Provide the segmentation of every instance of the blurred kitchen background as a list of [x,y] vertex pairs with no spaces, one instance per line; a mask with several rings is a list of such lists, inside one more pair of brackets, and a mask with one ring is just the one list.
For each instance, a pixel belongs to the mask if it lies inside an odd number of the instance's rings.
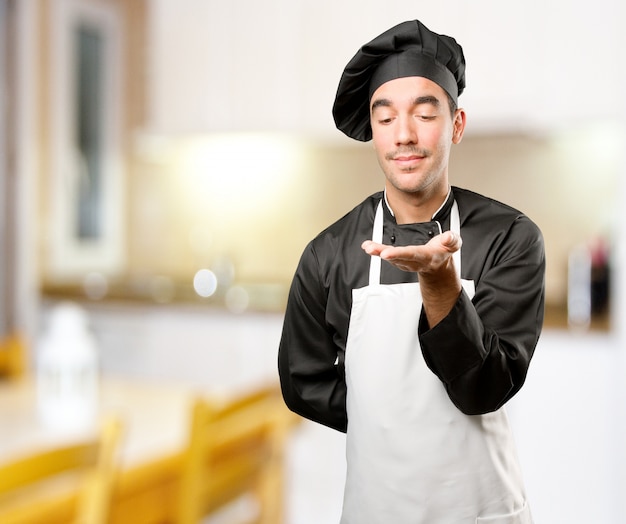
[[[620,523],[626,513],[626,438],[625,223],[626,126],[624,58],[626,9],[620,0],[538,2],[366,0],[299,2],[287,0],[0,0],[0,51],[2,119],[0,125],[0,334],[19,333],[27,343],[28,370],[36,370],[39,344],[55,306],[68,300],[83,307],[96,341],[101,376],[211,388],[244,388],[276,378],[276,355],[287,291],[302,249],[314,235],[384,185],[370,144],[356,144],[335,129],[330,112],[341,71],[360,45],[400,21],[418,18],[435,31],[454,36],[463,46],[467,62],[467,87],[459,102],[469,115],[466,136],[452,151],[451,182],[509,203],[527,213],[543,230],[547,250],[546,323],[526,384],[509,406],[536,524]],[[344,465],[341,436],[304,422],[295,428],[288,444],[287,523],[337,523]]]

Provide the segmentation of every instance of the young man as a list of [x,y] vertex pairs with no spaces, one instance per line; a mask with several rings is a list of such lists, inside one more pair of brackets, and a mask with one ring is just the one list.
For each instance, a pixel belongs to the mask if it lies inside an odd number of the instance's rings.
[[305,417],[347,433],[347,471],[342,524],[410,524],[531,523],[531,519],[504,405],[521,388],[542,327],[545,259],[541,232],[526,216],[511,207],[449,184],[448,163],[451,146],[461,141],[466,123],[465,111],[457,107],[457,99],[465,87],[465,61],[461,48],[453,38],[433,33],[417,20],[397,25],[362,47],[348,64],[339,83],[333,113],[338,129],[361,142],[372,139],[385,180],[384,191],[373,195],[319,235],[305,249],[291,287],[279,352],[279,370],[284,398],[289,408]]

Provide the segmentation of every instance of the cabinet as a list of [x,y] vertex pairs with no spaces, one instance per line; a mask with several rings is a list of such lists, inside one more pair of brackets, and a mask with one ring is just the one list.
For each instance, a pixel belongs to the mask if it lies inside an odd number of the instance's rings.
[[544,129],[590,118],[599,119],[613,116],[624,82],[618,65],[618,50],[624,48],[624,39],[619,30],[623,9],[617,0],[598,0],[591,10],[580,2],[556,1],[548,4],[538,0],[515,4],[486,0],[471,3],[455,0],[442,5],[432,2],[415,7],[415,1],[401,0],[383,6],[372,0],[297,2],[286,0],[245,1],[236,3],[196,0],[152,1],[150,58],[151,130],[164,133],[230,131],[269,131],[336,134],[330,110],[342,68],[360,45],[396,23],[418,16],[429,28],[454,36],[463,45],[468,63],[466,93],[460,98],[470,117],[470,130],[507,130]]

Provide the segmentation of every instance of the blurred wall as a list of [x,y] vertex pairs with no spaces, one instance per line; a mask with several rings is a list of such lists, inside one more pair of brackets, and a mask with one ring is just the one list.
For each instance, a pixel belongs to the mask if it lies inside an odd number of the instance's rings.
[[[187,282],[200,267],[211,267],[226,258],[232,263],[238,283],[276,283],[287,288],[303,247],[315,235],[369,195],[385,186],[371,145],[315,140],[298,140],[282,135],[265,136],[230,134],[217,141],[209,136],[172,139],[160,148],[157,158],[147,156],[130,182],[133,206],[130,211],[129,271],[133,276],[167,275],[179,282]],[[612,249],[616,231],[617,186],[623,135],[616,126],[607,124],[550,133],[470,133],[453,150],[450,171],[451,183],[503,201],[525,212],[542,228],[546,241],[547,261],[547,300],[553,304],[564,306],[567,294],[567,263],[570,250],[603,238]],[[243,158],[225,162],[222,157],[233,158],[228,147]],[[266,156],[275,146],[276,157]],[[580,156],[581,148],[589,153]],[[260,148],[266,155],[255,153]]]
[[458,0],[443,4],[397,0],[381,6],[375,1],[337,3],[326,0],[313,4],[276,0],[238,4],[199,0],[153,0],[147,3],[122,0],[59,0],[38,3],[41,53],[39,93],[41,106],[39,267],[47,288],[70,284],[80,287],[89,268],[68,277],[62,273],[78,257],[60,251],[53,230],[59,219],[57,175],[49,169],[56,161],[53,87],[59,72],[51,44],[56,10],[75,4],[115,6],[121,17],[121,121],[120,144],[125,188],[114,218],[122,224],[118,241],[123,252],[118,265],[103,275],[129,293],[152,286],[190,287],[196,271],[207,267],[227,275],[230,281],[251,286],[274,286],[273,307],[279,309],[302,248],[311,237],[384,184],[369,144],[355,144],[335,130],[330,112],[338,79],[347,60],[364,41],[401,20],[418,17],[435,30],[454,35],[464,48],[468,64],[467,87],[460,100],[469,115],[465,139],[452,153],[451,182],[517,206],[537,222],[545,234],[548,259],[547,300],[562,306],[565,300],[567,255],[572,248],[603,237],[612,249],[615,239],[616,181],[622,164],[624,132],[619,123],[621,74],[612,51],[623,41],[619,22],[624,8],[614,0],[603,0],[590,12],[582,2],[529,3],[511,6],[489,0],[471,4]]
[[[613,0],[600,0],[604,9],[588,10],[582,2],[558,2],[548,5],[530,4],[507,6],[491,1],[470,4],[458,1],[442,3],[396,1],[379,10],[377,2],[296,4],[282,0],[248,4],[243,11],[222,2],[156,0],[150,4],[148,109],[143,138],[159,137],[148,149],[138,147],[139,174],[130,182],[133,207],[129,218],[134,237],[129,247],[129,266],[131,274],[165,274],[187,282],[198,268],[224,257],[233,264],[241,281],[288,283],[304,243],[370,193],[383,187],[370,145],[355,144],[334,129],[330,109],[341,70],[360,44],[400,20],[418,17],[434,29],[454,35],[464,47],[468,65],[468,86],[460,101],[469,114],[465,140],[452,151],[451,182],[488,195],[520,208],[538,223],[546,235],[548,301],[563,306],[566,298],[568,253],[575,247],[603,238],[613,248],[616,206],[615,188],[621,161],[624,132],[618,123],[620,74],[609,51],[621,43],[619,23],[622,7]],[[258,155],[258,149],[271,149],[258,134],[271,133],[279,144],[276,156]],[[220,153],[210,138],[225,133],[233,154]],[[588,97],[601,77],[601,95]],[[162,234],[156,237],[148,232],[155,222]],[[354,9],[359,9],[359,24],[354,23]],[[250,236],[250,222],[255,222],[255,233]]]

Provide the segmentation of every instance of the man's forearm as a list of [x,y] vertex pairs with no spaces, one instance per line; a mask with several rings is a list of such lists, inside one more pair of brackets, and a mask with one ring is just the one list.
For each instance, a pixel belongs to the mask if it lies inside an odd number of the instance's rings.
[[447,316],[457,301],[462,288],[460,280],[455,269],[453,259],[450,257],[445,265],[434,271],[422,272],[418,272],[420,286],[424,309],[430,328],[434,327]]

